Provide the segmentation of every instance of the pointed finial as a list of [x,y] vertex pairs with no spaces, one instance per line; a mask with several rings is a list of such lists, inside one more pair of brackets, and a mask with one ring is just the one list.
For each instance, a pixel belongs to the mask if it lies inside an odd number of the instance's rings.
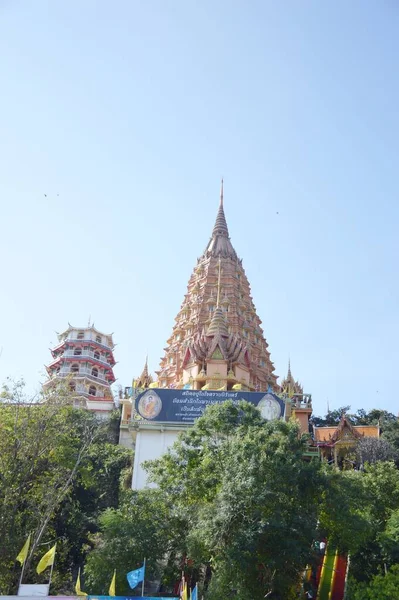
[[290,358],[289,356],[288,364],[288,368],[287,379],[291,378],[292,377],[291,370],[290,362]]
[[220,198],[220,202],[218,211],[213,231],[212,236],[218,235],[222,235],[228,237],[228,229],[224,212],[223,203],[223,197],[224,191],[223,187],[224,183],[222,178],[221,183]]
[[141,378],[146,377],[148,377],[148,355],[147,353],[145,363],[141,377]]

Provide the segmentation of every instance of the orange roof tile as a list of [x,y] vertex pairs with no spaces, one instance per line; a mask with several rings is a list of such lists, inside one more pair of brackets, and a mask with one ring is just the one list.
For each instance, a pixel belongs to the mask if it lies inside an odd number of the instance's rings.
[[[334,440],[332,439],[338,428],[338,427],[316,427],[314,431],[315,437],[315,442],[333,442]],[[360,436],[378,438],[379,436],[379,426],[353,426],[353,428]]]
[[337,428],[335,427],[319,427],[315,428],[315,441],[319,442],[320,441],[330,441]]
[[374,437],[378,438],[379,436],[379,427],[377,426],[356,426],[355,428],[362,436],[369,437]]

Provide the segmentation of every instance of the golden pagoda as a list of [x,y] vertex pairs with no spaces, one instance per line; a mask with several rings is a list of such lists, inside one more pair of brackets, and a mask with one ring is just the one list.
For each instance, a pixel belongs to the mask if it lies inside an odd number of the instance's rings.
[[142,388],[147,388],[153,383],[153,379],[148,370],[148,356],[147,356],[143,370],[141,374],[138,378],[133,381],[133,387],[135,388],[144,389]]
[[157,374],[159,388],[181,388],[222,390],[239,389],[251,391],[280,391],[267,343],[251,294],[250,286],[242,264],[231,242],[223,206],[223,184],[222,180],[219,208],[211,237],[189,280],[186,294],[177,317]]
[[303,396],[303,388],[299,382],[295,380],[293,376],[292,376],[290,360],[289,359],[287,376],[282,380],[280,386],[283,394],[291,398],[295,396]]

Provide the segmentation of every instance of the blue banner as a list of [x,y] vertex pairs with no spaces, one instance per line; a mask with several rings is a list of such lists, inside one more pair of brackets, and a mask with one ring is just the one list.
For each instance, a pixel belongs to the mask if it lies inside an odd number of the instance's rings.
[[284,416],[285,405],[283,400],[278,396],[270,391],[261,393],[257,392],[232,391],[224,391],[173,389],[162,389],[156,388],[147,390],[138,395],[135,401],[135,408],[138,414],[145,420],[167,422],[184,422],[191,423],[202,415],[207,406],[230,400],[235,403],[244,400],[253,404],[258,407],[263,417],[267,420],[278,419]]

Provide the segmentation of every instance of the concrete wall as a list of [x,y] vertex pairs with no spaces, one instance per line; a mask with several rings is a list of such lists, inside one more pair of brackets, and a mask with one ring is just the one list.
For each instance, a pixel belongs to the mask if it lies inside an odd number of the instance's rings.
[[176,440],[179,434],[183,429],[180,430],[175,428],[171,429],[166,428],[162,430],[150,429],[140,429],[137,433],[135,448],[135,453],[133,473],[132,486],[133,489],[142,489],[149,486],[147,479],[147,474],[141,465],[146,460],[152,460],[161,457]]
[[119,445],[120,445],[130,450],[134,450],[134,440],[132,435],[128,428],[129,427],[120,427],[119,438]]

